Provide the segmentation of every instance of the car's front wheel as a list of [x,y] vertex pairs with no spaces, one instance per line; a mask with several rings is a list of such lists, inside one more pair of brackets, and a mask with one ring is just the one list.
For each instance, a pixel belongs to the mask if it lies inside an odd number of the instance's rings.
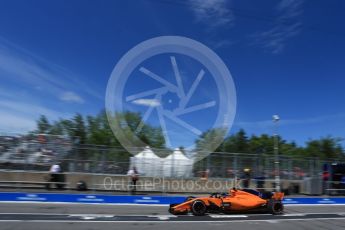
[[204,202],[200,200],[197,200],[193,202],[191,206],[191,210],[193,214],[193,215],[197,216],[201,216],[205,215],[205,214],[207,210],[207,208]]

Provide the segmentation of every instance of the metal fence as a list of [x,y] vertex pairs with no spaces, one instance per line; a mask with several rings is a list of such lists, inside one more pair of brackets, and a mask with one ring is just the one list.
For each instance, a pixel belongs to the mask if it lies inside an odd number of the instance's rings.
[[[77,172],[105,174],[114,174],[125,175],[128,171],[130,167],[130,159],[131,155],[121,147],[113,147],[90,145],[74,145],[66,139],[59,137],[45,136],[45,141],[39,140],[40,137],[35,136],[30,139],[27,137],[8,137],[2,136],[0,139],[0,169],[5,170],[21,170],[48,171],[52,164],[59,162],[65,172]],[[222,153],[218,152],[208,155],[200,160],[193,163],[192,175],[187,176],[192,177],[227,178],[240,178],[248,175],[252,178],[273,178],[277,173],[274,169],[274,156],[269,154]],[[305,177],[320,176],[322,172],[322,164],[336,162],[338,159],[331,159],[326,161],[315,158],[299,158],[288,156],[280,156],[280,175],[282,179],[302,179]],[[163,158],[171,154],[173,150],[165,149],[151,149],[158,156]],[[169,170],[175,171],[179,168],[174,169],[174,165],[170,165]],[[191,157],[193,153],[186,152],[186,155]],[[137,148],[136,151],[140,152],[143,148]],[[162,164],[161,172],[165,170]],[[144,176],[146,172],[141,172]],[[149,169],[150,164],[146,165]]]
[[[110,187],[107,180],[110,176],[113,183],[111,188],[120,191],[131,190],[131,181],[127,174],[133,167],[132,155],[120,146],[116,147],[89,145],[79,145],[59,136],[44,136],[33,135],[24,137],[18,136],[0,136],[0,188],[42,188],[49,183],[49,170],[52,165],[58,163],[67,177],[65,187],[74,189],[79,180],[85,180],[92,190],[106,190]],[[207,181],[216,182],[208,186],[202,185],[203,192],[212,191],[219,181],[223,186],[234,186],[230,182],[236,183],[237,179],[251,180],[249,186],[259,188],[258,182],[263,181],[262,189],[274,190],[274,177],[278,173],[283,181],[287,182],[286,187],[301,185],[303,180],[311,188],[315,180],[322,188],[324,194],[339,194],[344,192],[345,188],[343,183],[322,180],[323,165],[341,161],[337,159],[322,160],[317,158],[306,158],[281,155],[279,159],[280,163],[280,171],[276,172],[274,165],[274,156],[270,154],[257,154],[217,152],[209,154],[190,152],[183,153],[191,159],[195,159],[190,166],[190,172],[185,173],[186,168],[182,168],[172,160],[170,165],[163,160],[174,151],[170,149],[150,149],[158,156],[155,161],[162,160],[161,163],[146,161],[141,162],[140,175],[140,180],[137,188],[146,191],[166,192],[170,186],[181,182],[181,190],[193,192],[199,191],[201,189],[189,190],[184,188],[192,181],[203,183]],[[141,152],[144,148],[134,148],[131,152]],[[156,171],[154,176],[149,176],[148,171]],[[179,192],[179,188],[168,191]],[[163,184],[168,181],[172,184]],[[165,171],[171,171],[168,175]]]

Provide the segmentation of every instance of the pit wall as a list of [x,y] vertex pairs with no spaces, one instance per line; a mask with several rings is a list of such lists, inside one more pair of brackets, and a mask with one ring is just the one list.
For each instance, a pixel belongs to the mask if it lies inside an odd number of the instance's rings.
[[[186,197],[180,196],[121,196],[89,194],[79,194],[35,193],[22,193],[16,192],[8,193],[0,192],[0,202],[33,203],[31,202],[60,203],[67,203],[90,204],[109,204],[117,205],[115,204],[158,205],[166,205],[180,203],[185,201]],[[345,198],[314,198],[310,197],[308,198],[296,197],[294,198],[291,197],[283,199],[283,203],[286,205],[345,205]]]
[[[217,192],[225,192],[234,187],[241,188],[242,184],[240,180],[216,178],[210,178],[206,179],[198,178],[190,178],[186,179],[180,178],[163,178],[141,177],[137,183],[136,188],[137,191],[148,192],[171,193],[186,193],[199,194]],[[97,190],[127,192],[131,191],[133,189],[129,177],[125,175],[101,174],[79,173],[64,173],[66,189],[76,189],[78,181],[83,181],[86,183],[89,190]],[[5,186],[20,188],[21,186],[24,188],[44,188],[48,178],[48,172],[14,171],[0,171],[0,184],[3,188]],[[303,183],[299,180],[281,180],[281,188],[284,189],[292,188],[298,186],[302,192],[303,188]],[[272,179],[264,182],[264,189],[270,191],[274,191]],[[252,179],[249,188],[256,188],[256,181]]]

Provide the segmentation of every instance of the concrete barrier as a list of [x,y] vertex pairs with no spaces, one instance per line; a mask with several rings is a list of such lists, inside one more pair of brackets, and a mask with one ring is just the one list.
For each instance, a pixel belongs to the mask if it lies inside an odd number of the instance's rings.
[[[239,187],[238,181],[233,179],[209,178],[207,180],[199,178],[190,178],[186,179],[180,178],[163,178],[141,177],[137,183],[137,191],[148,192],[179,193],[200,193],[225,192],[234,187]],[[65,173],[66,187],[69,189],[76,189],[76,184],[80,181],[84,181],[90,190],[126,191],[130,191],[132,189],[129,177],[125,175],[102,174],[82,173]],[[22,171],[0,171],[0,182],[5,185],[8,181],[10,185],[17,183],[18,188],[23,184],[33,184],[35,188],[44,188],[44,182],[46,182],[48,177],[48,172]],[[288,188],[294,184],[302,187],[302,181],[296,180],[282,180],[282,188]],[[263,187],[267,190],[273,190],[272,185],[273,181],[266,180]],[[257,183],[253,179],[249,187],[255,188]]]
[[[87,194],[83,194],[41,193],[21,193],[17,192],[9,193],[0,192],[0,202],[49,202],[72,203],[100,204],[134,204],[157,205],[166,205],[174,203],[180,203],[185,200],[185,196],[127,196],[121,195],[117,196],[111,195]],[[290,197],[284,199],[283,203],[287,205],[345,205],[345,198],[335,197],[337,198],[326,198],[304,197]]]
[[123,195],[117,196],[108,195],[90,194],[72,194],[50,193],[21,193],[17,192],[9,193],[0,193],[0,202],[48,202],[71,203],[108,204],[135,204],[158,205],[167,205],[173,203],[179,203],[184,201],[186,197],[180,196],[127,196]]

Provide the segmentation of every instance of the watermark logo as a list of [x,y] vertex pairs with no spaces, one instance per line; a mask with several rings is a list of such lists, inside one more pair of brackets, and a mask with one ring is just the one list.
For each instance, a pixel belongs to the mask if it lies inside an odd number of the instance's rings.
[[[108,82],[105,101],[108,120],[114,134],[121,144],[132,154],[138,154],[137,147],[143,147],[149,145],[138,135],[145,131],[145,124],[151,124],[155,127],[159,127],[163,136],[166,148],[172,148],[182,146],[189,151],[203,152],[201,159],[216,149],[222,142],[232,126],[236,111],[236,89],[230,71],[218,55],[206,46],[199,42],[185,37],[175,36],[163,36],[147,40],[135,46],[124,55],[115,66]],[[134,126],[128,123],[127,111],[134,111],[141,114],[141,121]],[[203,135],[207,130],[213,135]]]
[[227,192],[234,188],[238,189],[242,189],[243,180],[236,178],[229,178],[226,180],[206,180],[184,179],[175,179],[160,177],[148,177],[138,181],[135,185],[126,178],[110,177],[105,177],[102,184],[101,189],[114,191],[131,191],[135,190],[144,191],[156,191],[158,190],[174,192],[182,192],[180,191],[189,192],[204,192],[206,193],[214,191]]

